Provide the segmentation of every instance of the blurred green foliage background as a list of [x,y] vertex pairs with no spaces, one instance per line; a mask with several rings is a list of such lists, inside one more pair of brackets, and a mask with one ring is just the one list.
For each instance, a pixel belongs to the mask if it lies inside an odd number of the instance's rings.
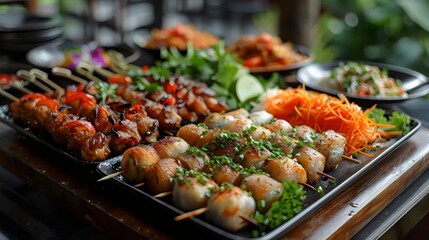
[[315,29],[316,35],[312,48],[316,56],[316,62],[327,62],[335,59],[352,60],[359,60],[388,63],[410,68],[429,76],[429,0],[321,0],[322,6],[321,15]]

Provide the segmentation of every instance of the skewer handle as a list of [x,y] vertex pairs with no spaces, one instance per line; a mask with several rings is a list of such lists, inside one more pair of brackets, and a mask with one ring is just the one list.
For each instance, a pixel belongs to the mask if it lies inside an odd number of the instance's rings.
[[35,85],[44,91],[48,93],[53,93],[53,90],[36,80],[35,76],[28,71],[26,70],[18,70],[16,74],[19,78],[26,80]]
[[59,67],[54,67],[53,69],[52,67],[52,72],[54,75],[67,78],[78,83],[86,85],[89,82],[85,80],[84,79],[77,76],[73,75],[70,69]]
[[101,82],[102,80],[95,76],[94,75],[94,70],[93,66],[89,64],[84,62],[81,62],[77,65],[76,70],[77,72],[83,76],[84,76],[92,81],[97,82]]
[[35,76],[37,78],[45,83],[51,87],[59,92],[64,92],[64,89],[60,86],[48,78],[48,74],[38,69],[34,68],[30,70],[30,74]]

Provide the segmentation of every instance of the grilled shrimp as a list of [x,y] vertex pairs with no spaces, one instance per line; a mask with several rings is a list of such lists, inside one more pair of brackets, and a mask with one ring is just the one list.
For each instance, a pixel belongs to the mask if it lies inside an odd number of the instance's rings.
[[281,183],[270,177],[262,174],[253,174],[245,178],[244,178],[242,183],[246,188],[247,191],[251,192],[254,199],[258,206],[262,206],[262,210],[265,212],[271,207],[272,203],[276,202],[282,196],[283,190],[283,186]]
[[316,150],[312,148],[307,146],[302,146],[295,156],[295,157],[300,165],[301,164],[307,173],[308,182],[313,183],[318,181],[320,177],[319,173],[323,172],[326,159],[321,153]]
[[223,165],[221,166],[207,166],[204,168],[204,172],[206,172],[210,174],[212,174],[212,178],[217,184],[221,184],[225,182],[235,185],[236,185],[240,184],[243,178],[241,173],[238,171],[234,170],[228,165]]
[[214,224],[218,225],[225,229],[230,231],[235,232],[247,226],[249,222],[243,219],[242,216],[250,216],[255,213],[256,207],[255,202],[253,198],[249,196],[248,192],[241,189],[239,187],[233,186],[231,190],[227,189],[225,191],[216,193],[208,200],[207,207],[206,217],[211,220]]
[[263,125],[263,126],[273,132],[274,134],[279,135],[286,135],[292,132],[293,128],[286,120],[280,119],[274,119],[264,124]]
[[304,168],[298,163],[292,159],[287,157],[283,157],[278,159],[268,160],[266,163],[265,170],[271,177],[280,182],[287,180],[300,183],[307,183],[307,174]]
[[124,152],[121,161],[121,168],[123,172],[122,174],[125,179],[131,182],[137,183],[144,182],[146,178],[148,170],[156,164],[160,159],[160,158],[155,149],[151,146],[143,145],[138,145],[140,146],[135,146],[128,149]]
[[233,121],[226,123],[226,125],[221,129],[226,130],[233,132],[240,133],[250,129],[253,125],[254,126],[252,121],[250,119],[246,118],[235,118]]
[[240,108],[238,109],[224,113],[223,115],[226,116],[231,116],[235,118],[247,118],[249,117],[249,113],[246,109],[242,108]]
[[271,138],[272,137],[272,133],[269,129],[259,126],[253,126],[249,132],[250,136],[255,140],[267,140]]
[[312,143],[317,136],[318,135],[316,131],[312,128],[306,125],[298,125],[300,126],[295,126],[293,131],[295,131],[292,137],[296,138],[301,140],[301,139],[307,142]]
[[153,194],[156,194],[171,191],[173,190],[174,185],[171,180],[175,177],[177,171],[181,166],[179,161],[172,158],[165,158],[161,159],[148,169],[146,175],[146,182],[149,189]]
[[320,153],[326,157],[326,161],[324,169],[326,171],[332,170],[337,168],[338,164],[341,162],[345,147],[346,142],[346,138],[332,130],[328,130],[320,135],[314,142],[315,147],[317,148]]
[[263,149],[259,150],[254,147],[247,147],[242,153],[243,157],[242,161],[241,159],[236,160],[236,162],[240,163],[243,167],[247,168],[254,167],[257,169],[261,169],[264,167],[267,160],[271,155],[272,154],[270,151]]
[[233,116],[229,115],[222,114],[218,113],[211,113],[210,115],[205,118],[204,123],[209,129],[222,128],[228,123],[234,121],[235,118]]
[[177,137],[166,137],[153,144],[153,146],[158,153],[161,159],[162,158],[176,158],[183,154],[187,151],[190,146],[184,139]]
[[189,145],[193,146],[197,145],[198,142],[208,130],[206,128],[199,126],[195,124],[187,124],[179,129],[176,135],[176,136],[181,138],[185,140]]
[[285,154],[293,154],[298,150],[299,146],[299,140],[296,139],[288,136],[277,135],[273,138],[273,142],[278,145]]
[[263,125],[268,123],[273,120],[274,116],[270,113],[267,113],[269,112],[262,110],[264,111],[258,111],[250,113],[249,118],[252,120],[254,124],[259,125]]
[[204,152],[199,150],[196,150],[196,152],[188,152],[188,151],[177,157],[176,159],[179,160],[182,166],[187,169],[199,171],[203,169],[206,164],[206,162],[210,160],[209,156]]
[[207,182],[203,183],[196,177],[187,177],[184,181],[180,181],[174,185],[173,192],[173,201],[176,206],[181,209],[185,211],[189,211],[201,208],[206,206],[210,195],[218,190],[218,185],[211,179],[207,179]]

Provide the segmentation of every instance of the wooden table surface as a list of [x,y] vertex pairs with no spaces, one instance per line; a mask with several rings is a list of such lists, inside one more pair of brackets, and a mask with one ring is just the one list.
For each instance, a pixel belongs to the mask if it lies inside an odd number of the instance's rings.
[[[63,205],[82,220],[98,229],[114,239],[175,239],[208,237],[206,232],[198,228],[193,227],[189,222],[174,222],[171,213],[155,207],[149,202],[143,202],[133,196],[107,183],[100,183],[96,181],[100,176],[95,171],[95,167],[79,165],[61,156],[45,146],[31,139],[26,138],[4,124],[0,123],[0,165],[24,180],[31,186]],[[285,239],[327,239],[332,238],[349,239],[360,230],[424,171],[429,166],[429,130],[425,128],[421,129],[349,187],[283,237]]]

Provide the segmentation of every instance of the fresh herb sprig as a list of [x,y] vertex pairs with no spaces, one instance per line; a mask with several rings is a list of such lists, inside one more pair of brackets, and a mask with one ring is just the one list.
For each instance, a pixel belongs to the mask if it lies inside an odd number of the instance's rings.
[[117,86],[116,84],[112,84],[105,82],[97,82],[95,86],[97,90],[97,92],[95,95],[95,97],[100,105],[105,105],[108,98],[116,98],[116,90]]
[[391,115],[387,116],[385,110],[384,110],[380,108],[374,108],[368,115],[368,117],[372,119],[377,123],[384,124],[388,124],[393,126],[395,127],[389,128],[383,128],[384,131],[401,131],[403,135],[404,134],[408,133],[410,131],[411,127],[411,118],[408,114],[401,113],[394,111]]
[[303,207],[303,201],[305,197],[305,192],[302,186],[297,183],[290,181],[283,181],[283,193],[281,197],[278,201],[274,202],[268,211],[264,213],[257,211],[256,212],[253,217],[261,225],[260,229],[253,231],[253,235],[256,237],[266,234],[266,232],[279,226],[293,217],[297,214],[302,211]]

